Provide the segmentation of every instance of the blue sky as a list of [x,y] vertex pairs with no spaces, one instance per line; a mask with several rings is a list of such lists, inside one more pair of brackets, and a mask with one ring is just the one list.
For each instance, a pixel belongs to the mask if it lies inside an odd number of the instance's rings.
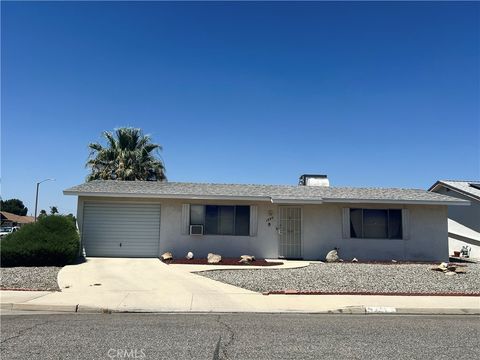
[[100,132],[122,126],[140,127],[165,148],[162,154],[170,181],[295,184],[302,173],[327,173],[333,186],[370,186],[427,188],[438,179],[480,179],[480,71],[480,3],[425,2],[421,3],[147,3],[44,2],[36,3],[2,2],[1,87],[1,141],[2,199],[21,198],[33,213],[36,181],[51,177],[57,181],[41,184],[39,209],[57,205],[61,212],[75,212],[76,198],[61,195],[63,189],[83,182],[88,171],[83,167],[88,155],[87,143],[100,140]]

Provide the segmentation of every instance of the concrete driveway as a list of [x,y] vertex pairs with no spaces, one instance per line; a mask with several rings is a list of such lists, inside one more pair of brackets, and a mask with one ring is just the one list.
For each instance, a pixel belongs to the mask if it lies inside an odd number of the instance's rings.
[[191,311],[192,307],[205,305],[209,307],[216,306],[225,307],[236,306],[235,294],[259,295],[257,293],[214,281],[183,271],[179,271],[157,259],[117,258],[89,258],[84,264],[66,266],[59,272],[58,281],[62,292],[53,294],[39,300],[57,301],[59,304],[75,302],[84,307],[98,307],[119,310],[172,311]]

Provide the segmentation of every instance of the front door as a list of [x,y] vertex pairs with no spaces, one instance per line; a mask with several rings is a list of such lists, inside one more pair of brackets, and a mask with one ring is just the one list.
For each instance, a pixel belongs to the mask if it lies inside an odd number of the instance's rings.
[[294,259],[298,259],[302,258],[301,239],[301,207],[287,207],[281,206],[279,209],[279,253],[280,257]]

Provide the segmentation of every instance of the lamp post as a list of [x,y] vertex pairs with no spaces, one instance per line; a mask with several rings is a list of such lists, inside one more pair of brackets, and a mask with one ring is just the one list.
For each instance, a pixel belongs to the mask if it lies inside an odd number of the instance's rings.
[[49,181],[55,181],[55,179],[51,178],[47,178],[49,179],[46,179],[36,183],[36,193],[35,210],[35,215],[34,220],[36,223],[37,219],[37,211],[38,199],[39,185],[44,182]]

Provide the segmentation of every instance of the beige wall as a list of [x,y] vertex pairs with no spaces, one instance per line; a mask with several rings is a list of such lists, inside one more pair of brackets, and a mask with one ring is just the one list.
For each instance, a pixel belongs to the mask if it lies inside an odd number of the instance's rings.
[[[205,257],[208,252],[214,252],[226,257],[237,257],[243,254],[251,254],[261,258],[278,258],[278,239],[277,228],[278,206],[267,202],[263,202],[176,200],[115,198],[79,197],[78,214],[77,216],[80,232],[82,228],[83,201],[145,202],[161,203],[161,216],[160,253],[171,250],[176,257],[184,257],[188,251],[192,251],[196,257]],[[304,259],[314,260],[323,259],[329,250],[338,247],[340,255],[344,260],[351,260],[354,256],[360,260],[448,260],[447,220],[447,206],[432,206],[410,205],[405,206],[409,211],[409,240],[375,239],[342,239],[342,210],[348,204],[323,204],[321,205],[302,205],[302,251]],[[256,236],[223,236],[219,235],[199,236],[182,235],[181,212],[183,203],[226,205],[258,205],[258,228]],[[385,208],[403,208],[398,206],[355,204],[354,207]]]
[[[354,206],[346,204],[325,204],[318,206],[304,206],[304,250],[305,258],[324,258],[326,253],[337,246],[340,256],[345,260],[350,260],[355,257],[360,260],[448,260],[448,253],[446,207],[440,206],[431,206],[409,205],[403,207],[392,205],[388,206],[382,205],[354,204]],[[372,239],[342,238],[342,211],[344,207],[391,209],[400,209],[405,208],[409,210],[409,235],[407,240],[387,239]]]

